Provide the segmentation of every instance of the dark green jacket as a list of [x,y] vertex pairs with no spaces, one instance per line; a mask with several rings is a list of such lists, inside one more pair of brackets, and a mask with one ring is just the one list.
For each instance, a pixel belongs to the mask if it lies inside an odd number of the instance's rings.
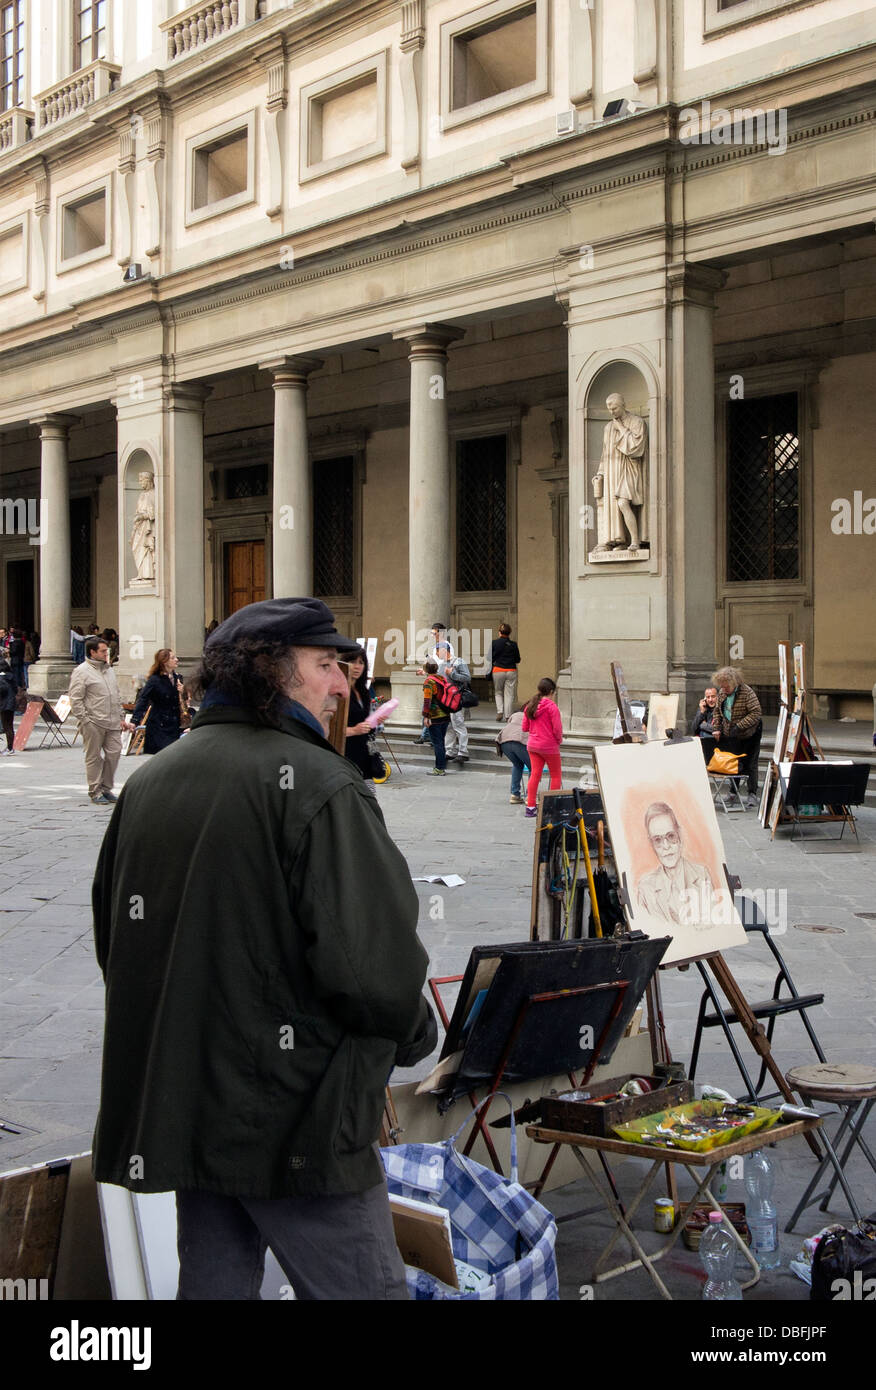
[[378,1136],[386,1083],[393,1065],[411,1065],[432,1050],[436,1025],[421,993],[428,958],[416,935],[418,900],[407,867],[358,771],[304,724],[288,717],[279,730],[262,726],[243,708],[214,707],[197,715],[190,733],[135,773],[121,793],[102,844],[93,890],[96,949],[107,987],[101,1102],[94,1143],[95,1178],[145,1192],[185,1189],[269,1198],[361,1192],[381,1181],[382,1169],[372,1147]]

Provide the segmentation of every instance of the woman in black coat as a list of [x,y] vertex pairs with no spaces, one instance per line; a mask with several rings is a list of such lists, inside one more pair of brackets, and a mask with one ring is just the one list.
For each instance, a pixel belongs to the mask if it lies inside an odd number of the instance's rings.
[[13,751],[14,728],[14,718],[17,696],[17,684],[14,678],[9,664],[5,657],[0,657],[0,721],[2,721],[2,730],[6,737],[7,747],[0,751],[4,755]]
[[350,694],[345,749],[345,756],[359,768],[370,790],[373,790],[373,761],[368,749],[369,738],[374,731],[364,722],[372,707],[372,690],[368,683],[368,667],[366,651],[358,647],[345,658],[349,666]]
[[158,753],[180,738],[180,730],[182,679],[175,673],[179,659],[171,649],[164,648],[157,651],[146,681],[139,694],[130,721],[136,725],[141,723],[148,707],[150,711],[145,731],[144,753]]

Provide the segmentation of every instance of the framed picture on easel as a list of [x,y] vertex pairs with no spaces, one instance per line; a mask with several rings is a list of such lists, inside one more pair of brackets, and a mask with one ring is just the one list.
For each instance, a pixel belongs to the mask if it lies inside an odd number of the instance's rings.
[[799,643],[793,646],[793,664],[794,682],[795,704],[806,696],[805,678],[805,644]]
[[727,883],[723,845],[699,741],[651,742],[641,746],[626,744],[597,746],[594,755],[617,870],[630,928],[655,938],[670,931],[673,939],[662,964],[673,964],[744,944],[747,938]]
[[780,702],[789,709],[793,702],[791,698],[790,688],[791,642],[781,641],[778,645]]

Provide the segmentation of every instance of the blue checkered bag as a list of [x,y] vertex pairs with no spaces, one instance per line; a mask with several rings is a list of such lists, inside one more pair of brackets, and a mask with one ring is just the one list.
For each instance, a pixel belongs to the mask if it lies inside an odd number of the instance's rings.
[[460,1133],[478,1111],[478,1105],[451,1138],[439,1144],[414,1143],[381,1149],[390,1194],[432,1203],[450,1212],[453,1257],[489,1274],[489,1283],[474,1292],[460,1292],[420,1269],[406,1265],[407,1285],[413,1300],[557,1300],[559,1296],[555,1250],[556,1226],[553,1216],[518,1182],[516,1125],[511,1111],[511,1178],[506,1178],[458,1152],[455,1145]]

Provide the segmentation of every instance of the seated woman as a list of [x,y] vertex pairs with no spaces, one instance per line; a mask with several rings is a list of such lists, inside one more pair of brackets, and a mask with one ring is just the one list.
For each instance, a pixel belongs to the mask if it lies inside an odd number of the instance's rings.
[[157,651],[146,681],[139,694],[130,720],[137,726],[141,723],[148,707],[150,712],[145,731],[144,753],[157,753],[179,739],[181,731],[181,710],[183,683],[175,671],[179,660],[171,648],[162,648]]
[[763,729],[760,705],[755,691],[742,681],[742,674],[737,668],[725,667],[718,670],[713,677],[713,683],[719,692],[718,714],[715,720],[716,737],[719,748],[739,755],[739,773],[747,776],[748,794],[747,806],[750,810],[757,806],[758,776],[758,761]]

